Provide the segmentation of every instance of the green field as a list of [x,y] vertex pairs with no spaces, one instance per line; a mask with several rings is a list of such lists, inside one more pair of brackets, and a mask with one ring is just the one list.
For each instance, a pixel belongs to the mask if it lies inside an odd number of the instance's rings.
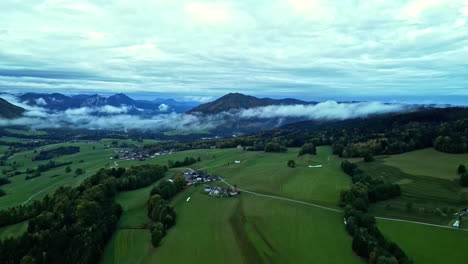
[[[124,211],[119,224],[121,230],[113,237],[104,254],[103,263],[112,263],[117,259],[121,259],[123,263],[180,263],[188,260],[192,263],[214,262],[221,259],[226,263],[284,263],[291,259],[293,262],[362,263],[351,250],[351,239],[344,230],[341,214],[293,203],[245,194],[235,198],[223,199],[213,198],[203,193],[201,187],[190,187],[174,199],[173,203],[178,213],[177,225],[171,229],[159,248],[149,250],[145,245],[131,251],[117,249],[128,246],[132,248],[143,240],[150,243],[148,234],[142,234],[140,230],[129,230],[124,228],[142,226],[146,221],[146,206],[149,190],[139,190],[120,194],[117,200],[123,205]],[[171,156],[160,157],[150,161],[163,163],[170,159],[176,160],[185,156],[201,156],[202,162],[192,165],[215,174],[237,184],[241,188],[298,199],[336,206],[339,191],[349,185],[349,178],[339,170],[340,159],[331,155],[330,147],[321,147],[316,157],[305,156],[297,158],[297,149],[292,149],[287,153],[283,154],[256,152],[247,152],[236,149],[191,151],[178,153]],[[288,159],[297,159],[299,166],[293,170],[285,165]],[[120,254],[133,255],[140,261],[123,261],[126,257],[119,258]],[[324,164],[324,168],[309,168],[308,165]],[[234,164],[235,159],[241,160],[241,164]],[[187,197],[191,197],[190,201],[186,202]],[[140,256],[147,251],[145,257]],[[336,250],[341,254],[334,254]]]
[[402,154],[389,156],[388,158],[385,158],[384,163],[387,165],[396,167],[409,174],[434,177],[444,179],[458,179],[457,169],[460,164],[466,164],[468,167],[468,154],[455,154],[443,153],[431,148],[421,150],[413,151]]
[[[37,148],[37,152],[44,149],[49,149],[61,146],[79,146],[81,150],[79,153],[60,157],[54,160],[58,162],[74,162],[69,166],[73,169],[71,173],[65,173],[65,167],[60,167],[52,169],[42,173],[42,176],[29,180],[25,180],[26,173],[9,178],[12,182],[1,187],[8,194],[0,198],[0,209],[15,206],[25,202],[43,198],[46,194],[51,193],[60,186],[65,185],[75,186],[82,182],[87,177],[94,174],[101,168],[109,167],[112,163],[108,158],[113,155],[113,149],[106,148],[103,144],[67,143],[57,144],[49,145]],[[36,168],[38,164],[43,164],[49,161],[31,161],[35,154],[32,150],[17,153],[7,162],[15,163],[19,171],[24,171],[28,168]],[[74,172],[75,168],[81,168],[85,170],[85,174],[75,177]],[[2,165],[1,169],[9,168]]]
[[468,243],[468,232],[457,230],[426,226],[409,223],[396,222],[383,220],[378,220],[378,226],[386,237],[395,242],[414,260],[416,264],[433,263],[438,263],[442,264],[447,263],[463,263],[467,256],[466,246]]
[[[449,177],[446,175],[454,175],[457,167],[453,165],[462,161],[466,155],[460,155],[441,153],[431,149],[420,150],[393,156],[386,156],[377,158],[376,161],[368,163],[364,162],[358,162],[359,168],[369,175],[375,177],[379,177],[387,181],[400,184],[402,191],[402,196],[398,198],[378,203],[371,208],[374,215],[392,217],[432,223],[446,225],[453,219],[453,212],[440,214],[433,213],[434,210],[450,211],[462,209],[468,206],[468,202],[463,199],[463,193],[468,192],[467,188],[462,188],[458,183],[454,176]],[[407,203],[413,203],[413,209],[408,211],[406,207]],[[437,171],[444,171],[447,173],[437,173]],[[443,161],[438,164],[436,160]],[[429,157],[437,157],[434,159]]]
[[28,225],[28,221],[24,221],[19,223],[3,227],[0,228],[0,240],[3,239],[14,236],[17,236],[23,234],[27,229]]
[[[104,252],[102,263],[211,263],[215,262],[236,263],[364,263],[351,249],[351,239],[345,231],[342,214],[291,202],[256,196],[245,192],[234,198],[214,198],[205,194],[201,186],[188,188],[172,200],[177,212],[177,224],[168,233],[158,248],[151,247],[146,204],[152,186],[144,188],[118,194],[116,201],[122,205],[123,212],[116,231]],[[298,149],[290,148],[287,153],[272,153],[244,151],[240,149],[211,149],[183,151],[142,161],[124,160],[111,160],[115,148],[106,147],[114,141],[139,146],[156,142],[152,139],[143,141],[104,139],[97,144],[77,143],[63,143],[38,147],[37,151],[63,146],[80,146],[82,152],[54,159],[61,162],[73,161],[72,170],[83,168],[87,173],[76,178],[73,173],[66,174],[63,167],[52,169],[35,179],[25,180],[25,174],[10,177],[12,183],[1,186],[8,194],[0,199],[0,209],[39,199],[63,185],[77,185],[101,168],[137,166],[143,164],[159,164],[166,165],[169,160],[182,160],[186,157],[199,157],[203,160],[190,166],[214,174],[241,188],[264,194],[278,196],[337,208],[340,190],[350,187],[350,178],[340,170],[341,159],[331,153],[331,147],[317,147],[318,155],[297,157]],[[364,172],[401,185],[404,194],[399,198],[375,204],[371,210],[371,214],[447,225],[453,216],[449,215],[441,216],[418,212],[421,207],[428,209],[449,207],[460,208],[468,206],[460,202],[460,194],[467,191],[457,184],[454,170],[468,156],[440,153],[429,149],[399,155],[378,157],[375,162],[367,163],[356,161]],[[379,220],[379,226],[388,238],[396,242],[418,263],[453,263],[465,258],[461,246],[467,243],[466,232],[412,224]],[[48,161],[34,162],[30,159],[35,155],[31,150],[17,153],[8,162],[15,163],[20,172]],[[27,227],[27,221],[18,224],[0,228],[0,238],[21,234]],[[414,202],[414,210],[410,212],[404,208],[408,201]],[[293,169],[286,166],[289,159],[295,160],[298,166]],[[184,168],[170,169],[166,178],[178,173]],[[322,165],[322,168],[310,168],[309,165]],[[8,148],[0,145],[0,152]]]

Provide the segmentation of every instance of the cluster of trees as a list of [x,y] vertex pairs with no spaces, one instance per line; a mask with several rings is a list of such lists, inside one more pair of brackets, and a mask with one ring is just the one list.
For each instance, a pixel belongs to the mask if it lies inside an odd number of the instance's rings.
[[291,168],[295,168],[296,166],[296,162],[294,160],[290,160],[287,162],[287,166]]
[[0,186],[3,185],[11,183],[11,182],[8,178],[4,177],[0,177]]
[[173,182],[166,181],[162,181],[150,191],[150,198],[148,201],[148,216],[153,222],[150,229],[151,233],[151,239],[153,247],[157,247],[169,228],[175,225],[176,217],[175,209],[169,204],[169,200],[175,196],[179,192],[185,188],[186,184],[185,178],[179,175],[175,177]]
[[[11,183],[11,182],[8,178],[4,177],[0,177],[0,186],[3,185]],[[6,192],[2,189],[0,189],[0,197],[6,195]]]
[[60,156],[74,154],[80,152],[80,147],[76,146],[64,146],[49,150],[44,150],[40,152],[33,159],[33,161],[40,160],[47,160],[55,158]]
[[156,195],[156,194],[160,195],[163,199],[169,200],[173,197],[179,192],[184,189],[186,185],[186,181],[184,177],[180,175],[179,175],[175,177],[174,178],[173,182],[167,181],[162,181],[152,188],[150,192],[150,196]]
[[184,160],[180,161],[175,161],[175,162],[171,160],[168,161],[168,167],[171,168],[176,168],[181,167],[188,166],[201,161],[201,158],[199,157],[196,159],[192,157],[185,157]]
[[135,188],[135,184],[130,184],[133,180],[137,181],[139,186],[144,187],[143,182],[149,185],[156,179],[162,178],[167,168],[157,165],[143,165],[142,168],[136,167],[126,170],[122,168],[109,170],[102,169],[97,173],[84,181],[77,187],[59,187],[52,196],[47,196],[41,201],[34,201],[30,206],[21,206],[0,211],[0,227],[20,222],[29,219],[28,229],[22,236],[13,237],[0,241],[0,263],[94,263],[98,262],[104,247],[115,229],[122,210],[120,206],[114,202],[115,195],[121,190],[129,190]]
[[51,169],[72,164],[72,162],[58,162],[51,160],[49,162],[45,164],[41,164],[35,169],[28,168],[26,171],[27,175],[28,174],[25,178],[27,180],[39,177],[43,174],[41,173]]
[[158,180],[164,177],[166,171],[168,170],[166,166],[154,165],[150,165],[146,164],[135,167],[131,167],[128,169],[120,168],[116,169],[114,168],[111,170],[114,174],[116,178],[120,179],[118,186],[118,189],[122,191],[127,190],[133,190],[145,187]]
[[368,259],[369,263],[399,263],[403,264],[412,263],[403,251],[394,243],[389,241],[385,238],[377,227],[375,218],[367,212],[371,203],[388,199],[395,197],[402,193],[398,185],[384,183],[380,180],[375,180],[368,176],[363,174],[356,165],[345,160],[342,164],[343,171],[352,177],[353,182],[351,189],[342,191],[340,199],[341,206],[344,206],[345,210],[346,229],[353,238],[352,245],[354,251],[361,257]]
[[270,142],[266,144],[264,150],[266,152],[286,152],[287,150],[287,148],[286,147],[279,144],[279,143],[274,142]]
[[316,153],[316,146],[312,143],[305,143],[301,148],[299,152],[299,156],[301,156],[307,154],[315,155]]
[[464,187],[468,187],[468,175],[467,170],[465,166],[466,165],[460,164],[457,170],[457,172],[460,176],[460,185]]

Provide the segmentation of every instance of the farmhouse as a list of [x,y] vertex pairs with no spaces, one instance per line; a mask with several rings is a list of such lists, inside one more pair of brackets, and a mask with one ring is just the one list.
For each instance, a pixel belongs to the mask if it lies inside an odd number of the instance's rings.
[[235,188],[232,189],[224,187],[215,187],[207,185],[204,185],[204,191],[208,193],[208,195],[218,197],[226,197],[235,196],[239,194],[239,191]]
[[183,175],[186,181],[187,181],[187,185],[190,185],[198,183],[203,183],[207,182],[216,181],[220,179],[217,177],[213,177],[212,175],[203,173],[204,172],[194,170],[189,168],[184,171]]

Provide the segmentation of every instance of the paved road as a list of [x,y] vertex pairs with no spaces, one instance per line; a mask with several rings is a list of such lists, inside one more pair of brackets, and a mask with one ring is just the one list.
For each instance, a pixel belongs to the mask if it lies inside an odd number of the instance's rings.
[[[237,189],[242,192],[258,196],[270,198],[274,199],[287,201],[296,203],[301,204],[308,206],[316,207],[322,209],[339,213],[341,213],[344,211],[337,209],[328,207],[310,203],[296,200],[282,197],[278,196],[267,195],[242,189],[238,188]],[[392,218],[382,217],[374,217],[377,219],[391,221],[404,222],[409,223],[429,226],[455,230],[468,231],[468,229],[463,229],[440,225],[433,224],[421,222],[406,220]],[[221,178],[221,181],[227,185],[232,188],[235,188],[225,180]]]

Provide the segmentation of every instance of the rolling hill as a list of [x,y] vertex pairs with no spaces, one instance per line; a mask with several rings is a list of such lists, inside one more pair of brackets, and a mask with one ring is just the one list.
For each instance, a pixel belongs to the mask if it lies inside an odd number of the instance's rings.
[[277,99],[265,98],[259,98],[252,96],[246,95],[239,93],[229,93],[216,100],[212,102],[200,105],[187,112],[188,114],[197,112],[204,114],[215,114],[236,109],[246,109],[265,106],[274,105],[283,105],[306,104],[315,104],[315,102],[308,102],[296,99],[289,98],[276,100]]

